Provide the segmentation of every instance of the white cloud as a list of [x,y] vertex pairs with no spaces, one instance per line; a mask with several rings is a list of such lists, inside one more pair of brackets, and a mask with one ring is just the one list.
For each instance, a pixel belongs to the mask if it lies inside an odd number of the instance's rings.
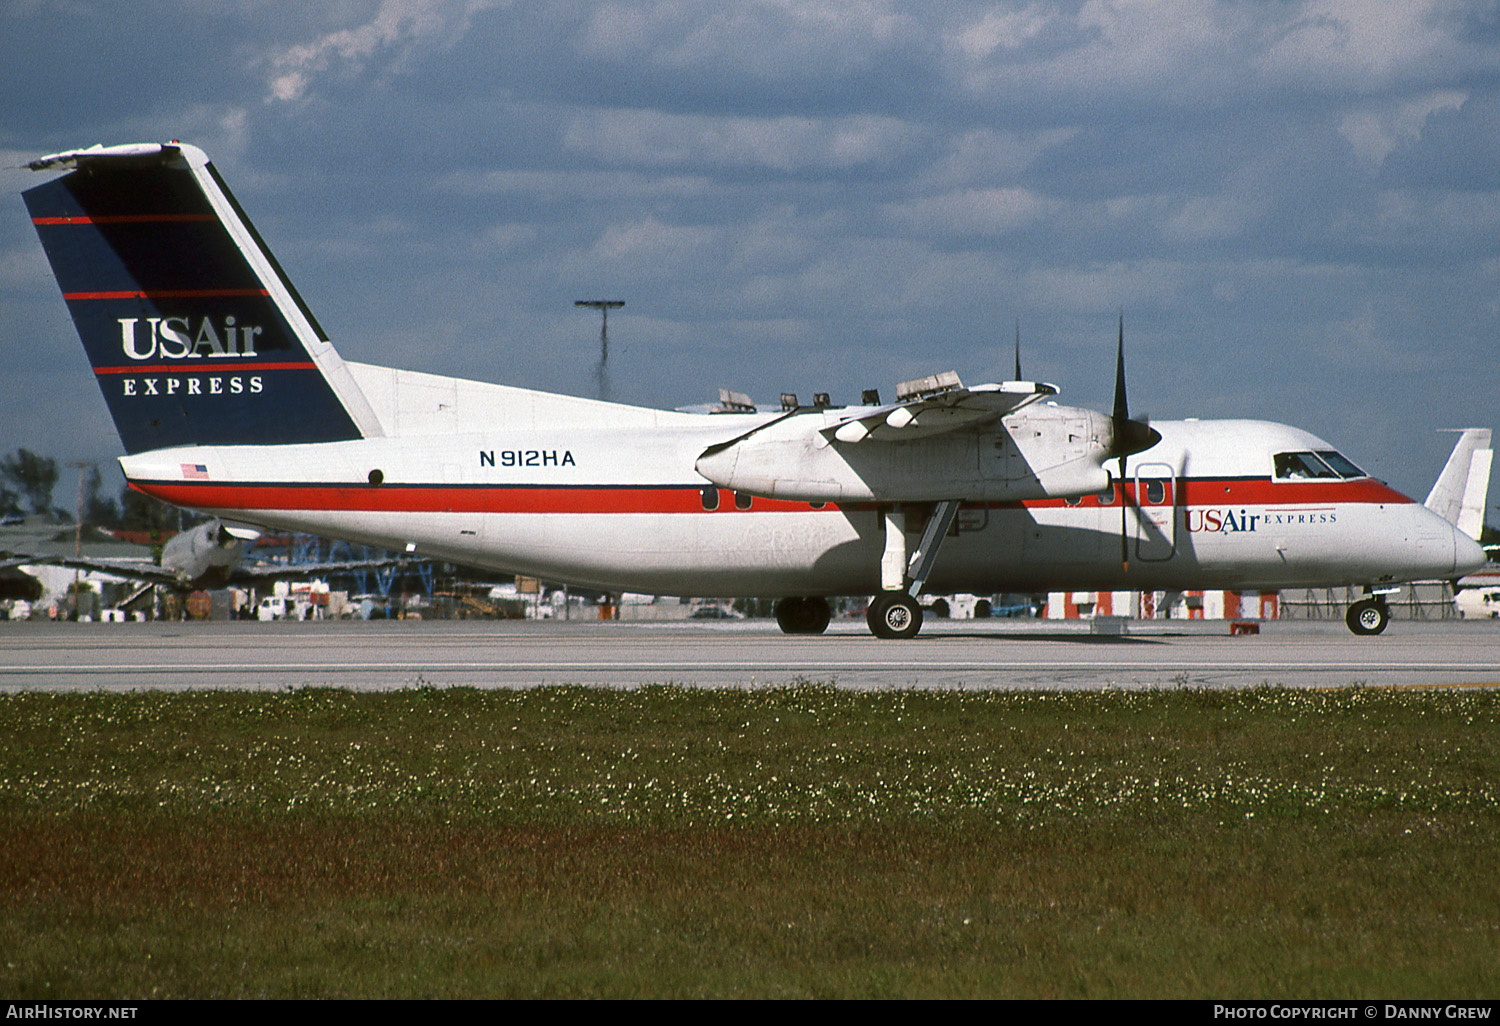
[[1468,93],[1460,90],[1436,90],[1418,97],[1376,107],[1368,106],[1345,116],[1339,124],[1339,132],[1350,144],[1363,164],[1371,170],[1379,169],[1389,154],[1401,144],[1418,140],[1429,117],[1439,110],[1460,110],[1468,98]]
[[1163,232],[1168,241],[1181,244],[1226,240],[1238,237],[1271,212],[1274,205],[1274,198],[1264,170],[1255,166],[1236,170],[1216,193],[1173,198],[1177,209],[1163,223]]
[[1362,225],[1366,241],[1381,241],[1388,245],[1403,242],[1472,252],[1500,232],[1500,192],[1463,192],[1400,190],[1385,190],[1376,195],[1376,216]]
[[134,139],[177,138],[203,148],[216,161],[236,160],[243,155],[251,139],[249,112],[242,106],[225,107],[207,104],[194,104],[165,116],[156,116],[139,119],[139,123],[122,129]]
[[958,78],[969,90],[1006,101],[1018,96],[1046,96],[1059,93],[1079,97],[1097,97],[1144,90],[1158,96],[1183,93],[1184,102],[1200,102],[1208,85],[1220,90],[1233,86],[1237,52],[1253,20],[1239,4],[1193,0],[1086,0],[1069,19],[1055,9],[1030,7],[987,12],[947,33],[947,49]]
[[1493,47],[1477,50],[1462,41],[1462,21],[1475,5],[1457,0],[1304,0],[1275,32],[1256,63],[1272,80],[1329,88],[1368,91],[1388,87],[1407,78],[1422,80],[1435,68],[1478,62],[1495,68]]
[[889,162],[913,150],[924,136],[919,128],[899,119],[872,115],[854,115],[834,118],[683,115],[646,110],[596,110],[578,113],[561,133],[564,148],[605,163],[664,167],[685,165],[727,168],[760,168],[784,172],[844,170]]
[[975,19],[964,22],[945,34],[945,43],[970,61],[983,61],[999,50],[1013,51],[1039,38],[1060,16],[1060,12],[1055,8],[1038,4],[1029,4],[1019,9],[1004,7],[984,11]]
[[1492,74],[1500,67],[1500,52],[1467,24],[1468,19],[1485,14],[1473,0],[1299,0],[1293,3],[1248,4],[1226,0],[1086,0],[1070,12],[1064,5],[1000,4],[960,18],[941,31],[942,48],[954,77],[969,91],[1005,103],[1017,98],[1164,102],[1189,109],[1292,88],[1368,94],[1395,87],[1426,88],[1463,70]]
[[886,210],[895,220],[922,234],[996,235],[1033,225],[1066,210],[1066,205],[1023,188],[992,188],[959,190],[891,205]]
[[1180,300],[1192,275],[1190,267],[1175,261],[1150,259],[1138,261],[1119,261],[1095,265],[1084,264],[1037,268],[1024,274],[1022,280],[1023,293],[1037,306],[1050,311],[1108,311],[1123,308],[1169,305]]
[[1046,153],[1075,137],[1078,131],[1070,126],[1023,132],[979,128],[950,135],[946,142],[946,151],[918,177],[921,187],[942,190],[962,187],[1013,182]]
[[497,195],[526,195],[543,201],[576,200],[617,202],[635,200],[685,200],[698,198],[723,189],[704,175],[675,175],[610,169],[597,171],[559,170],[530,171],[510,170],[462,171],[445,174],[436,184],[438,190],[464,196]]
[[611,226],[596,241],[587,255],[589,260],[613,264],[630,263],[642,269],[649,268],[654,273],[673,273],[670,268],[701,268],[721,250],[723,242],[723,232],[717,228],[666,224],[653,217],[636,222]]
[[899,13],[893,0],[748,0],[704,3],[699,0],[639,0],[596,5],[581,36],[580,49],[585,55],[619,62],[645,62],[659,67],[722,73],[730,71],[764,80],[821,74],[825,68],[842,69],[863,65],[918,30],[918,20]]
[[399,63],[413,46],[447,42],[466,31],[473,16],[481,11],[508,4],[510,0],[381,0],[370,21],[330,32],[311,41],[286,48],[270,59],[271,76],[268,86],[271,100],[287,102],[303,99],[314,78],[331,71],[358,71],[380,58]]

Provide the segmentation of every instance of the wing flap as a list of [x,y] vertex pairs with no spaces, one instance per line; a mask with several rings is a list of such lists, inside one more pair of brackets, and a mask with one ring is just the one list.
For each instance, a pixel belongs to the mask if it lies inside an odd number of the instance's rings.
[[952,372],[903,383],[897,391],[904,397],[898,403],[879,406],[850,408],[826,423],[821,431],[840,442],[854,444],[866,441],[900,441],[924,438],[991,423],[1029,404],[1058,393],[1057,387],[1045,383],[1016,381],[965,387]]

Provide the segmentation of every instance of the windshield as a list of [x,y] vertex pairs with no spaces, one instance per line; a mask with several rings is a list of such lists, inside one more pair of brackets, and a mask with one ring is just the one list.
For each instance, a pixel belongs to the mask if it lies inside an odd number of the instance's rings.
[[1347,478],[1364,477],[1368,475],[1339,452],[1332,450],[1319,450],[1316,454],[1342,477]]
[[1336,450],[1320,450],[1316,452],[1307,451],[1278,453],[1274,456],[1275,478],[1286,480],[1324,479],[1366,477],[1366,473]]
[[1275,476],[1280,479],[1317,479],[1338,478],[1338,474],[1312,452],[1290,452],[1275,454]]

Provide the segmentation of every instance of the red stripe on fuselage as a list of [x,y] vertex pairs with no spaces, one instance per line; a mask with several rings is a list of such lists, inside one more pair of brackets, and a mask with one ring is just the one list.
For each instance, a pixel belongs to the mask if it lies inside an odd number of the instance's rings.
[[[454,486],[213,484],[151,481],[131,483],[134,488],[174,504],[191,507],[346,512],[501,513],[705,513],[699,486],[641,487]],[[754,510],[807,511],[808,503],[755,497]],[[721,489],[717,512],[737,512],[732,492]]]
[[[169,481],[138,481],[131,487],[176,505],[203,508],[316,512],[531,513],[706,513],[698,486],[605,486],[477,485],[473,486],[419,485],[216,483]],[[1275,482],[1265,479],[1178,480],[1183,495],[1177,506],[1199,508],[1223,506],[1296,506],[1344,504],[1409,504],[1413,501],[1376,480],[1330,482]],[[771,499],[755,496],[750,510],[786,512],[841,508],[833,502],[817,508],[803,501]],[[1064,499],[1005,503],[975,503],[974,507],[1007,508],[1063,508]],[[732,491],[720,488],[717,512],[738,512]],[[1118,508],[1118,503],[1101,503],[1097,496],[1087,496],[1077,508]],[[844,504],[843,509],[876,509],[876,503]],[[1134,506],[1134,484],[1128,489]]]

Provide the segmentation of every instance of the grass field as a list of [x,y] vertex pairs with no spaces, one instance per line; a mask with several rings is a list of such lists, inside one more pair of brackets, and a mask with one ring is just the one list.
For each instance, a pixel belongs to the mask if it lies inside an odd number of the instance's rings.
[[1500,695],[1489,691],[848,692],[812,685],[777,690],[599,689],[230,692],[0,695],[0,993],[8,997],[786,996],[791,997],[1491,997],[1500,992]]

